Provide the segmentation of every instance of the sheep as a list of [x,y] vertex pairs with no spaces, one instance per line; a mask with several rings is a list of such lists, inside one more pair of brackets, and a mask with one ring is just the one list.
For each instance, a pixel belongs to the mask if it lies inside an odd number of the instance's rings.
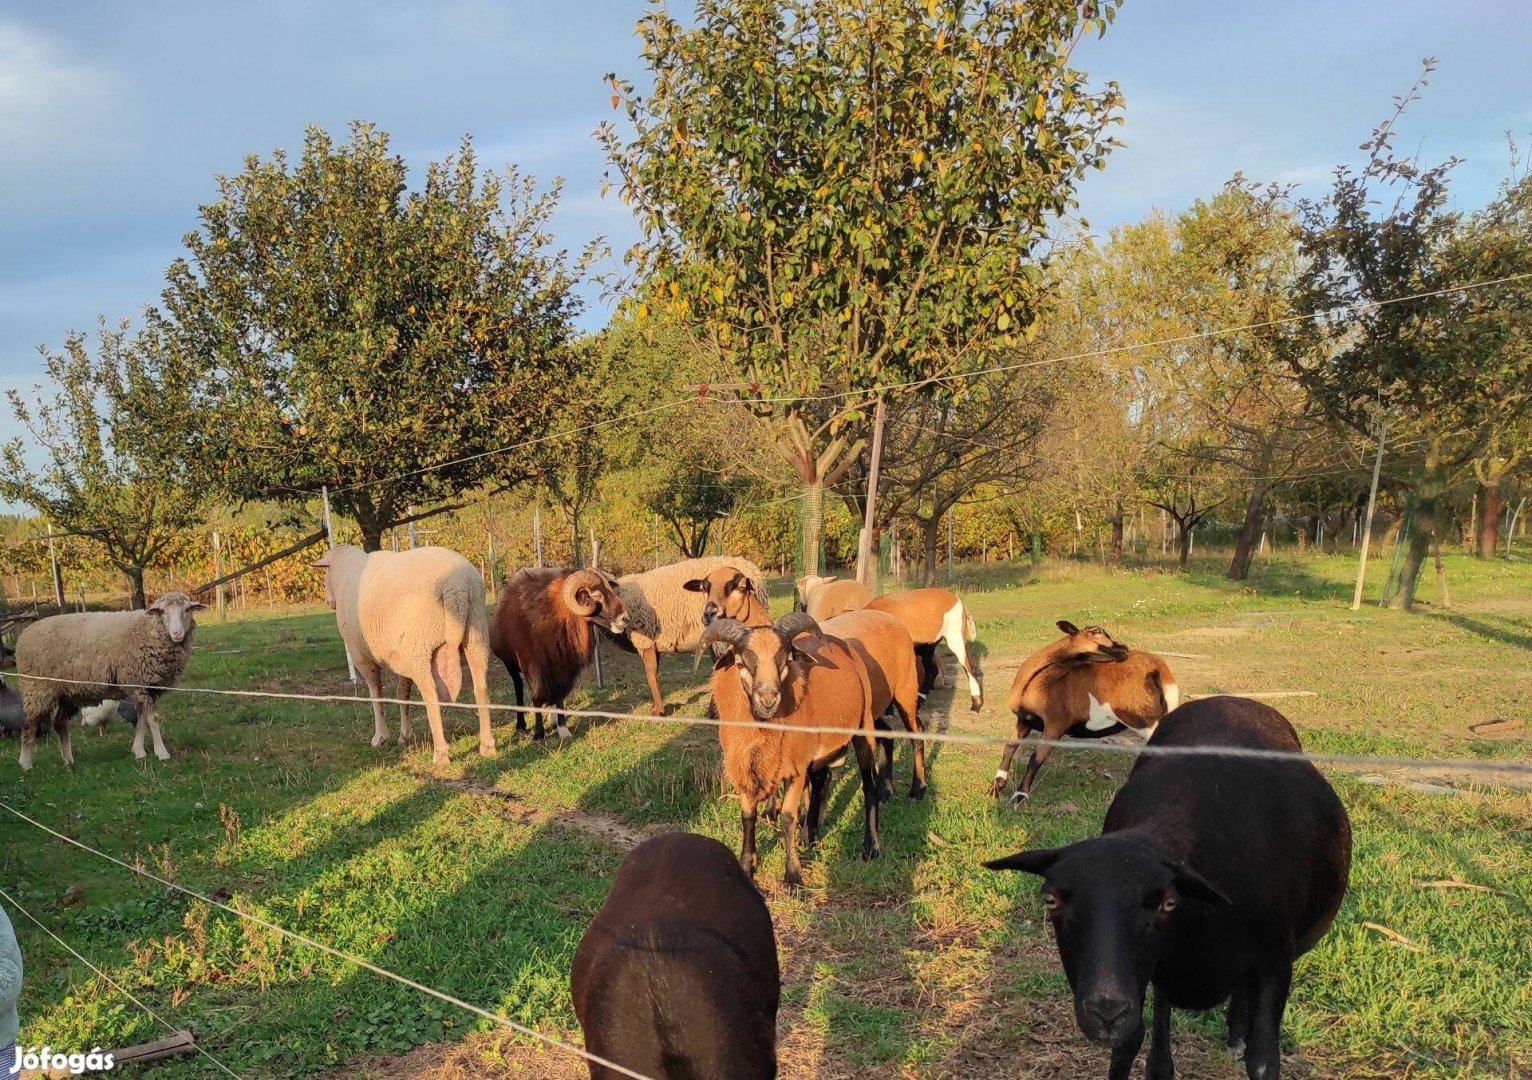
[[171,759],[161,736],[156,704],[160,694],[177,683],[188,662],[195,626],[194,613],[206,607],[178,590],[162,594],[143,611],[66,613],[41,619],[19,635],[15,651],[23,709],[21,768],[28,771],[33,765],[37,732],[43,721],[52,720],[65,764],[74,767],[69,721],[81,708],[110,698],[131,700],[139,712],[132,752],[137,759],[145,758],[144,741],[146,730],[152,735],[155,755],[161,762]]
[[627,635],[612,635],[615,643],[638,654],[643,665],[651,694],[653,715],[664,715],[665,708],[658,680],[658,657],[660,653],[688,653],[694,651],[703,628],[702,611],[705,600],[686,588],[688,581],[720,568],[738,572],[761,596],[765,595],[764,578],[759,568],[748,560],[734,557],[704,557],[680,562],[619,578],[617,583],[627,616]]
[[[824,622],[822,631],[843,640],[855,650],[867,669],[872,690],[872,713],[881,719],[891,708],[897,709],[907,731],[916,732],[923,730],[918,715],[918,679],[915,672],[915,652],[908,633],[895,617],[886,612],[849,611]],[[754,583],[728,568],[718,568],[702,578],[686,582],[683,587],[706,595],[702,618],[707,624],[720,617],[735,619],[754,629],[771,626],[772,621]],[[924,741],[915,740],[915,772],[909,797],[919,799],[927,790]],[[892,793],[892,740],[883,739],[882,744],[885,765],[879,788],[885,798]]]
[[433,741],[433,765],[446,765],[450,759],[442,721],[441,701],[455,702],[462,685],[462,662],[467,663],[478,713],[480,755],[493,756],[496,750],[490,717],[487,677],[488,645],[485,587],[478,570],[458,553],[439,546],[367,553],[352,545],[333,546],[314,566],[325,569],[325,595],[350,656],[367,685],[376,723],[372,746],[381,747],[389,737],[382,702],[382,671],[386,667],[398,677],[399,743],[411,738],[407,700],[412,686],[418,687],[424,702]]
[[[875,859],[881,853],[876,821],[880,794],[876,764],[870,680],[857,653],[842,641],[824,635],[812,617],[796,612],[784,616],[772,627],[752,628],[730,618],[713,619],[702,636],[703,645],[719,642],[728,647],[715,664],[711,681],[714,702],[721,720],[749,726],[719,727],[725,773],[741,797],[741,866],[753,877],[757,863],[755,831],[757,806],[774,796],[782,780],[789,782],[780,817],[786,858],[785,885],[794,891],[803,884],[797,844],[798,809],[806,783],[811,788],[806,823],[809,845],[817,839],[830,765],[850,741],[857,756],[864,802],[863,859]],[[856,735],[754,729],[755,721],[852,730]]]
[[[518,706],[523,705],[523,674],[531,684],[532,702],[537,709],[534,738],[540,742],[545,736],[544,709],[561,709],[581,670],[591,661],[596,643],[591,625],[618,635],[626,631],[628,617],[615,579],[601,571],[585,569],[524,568],[503,582],[490,623],[490,648],[505,665],[513,682]],[[556,730],[561,739],[571,737],[562,716],[555,715]],[[518,714],[516,731],[527,731],[525,714]]]
[[[771,916],[761,896],[727,847],[713,839],[689,833],[673,833],[645,840],[623,859],[606,899],[578,945],[571,966],[571,994],[587,1050],[645,1076],[728,1077],[743,1080],[769,1080],[777,1075],[776,1020],[780,997],[780,969]],[[620,1075],[594,1062],[589,1067],[592,1080],[606,1080]]]
[[[1074,1000],[1076,1021],[1087,1038],[1113,1046],[1108,1080],[1127,1080],[1144,1037],[1144,988],[1154,984],[1153,1032],[1145,1076],[1171,1078],[1170,1009],[1207,1010],[1228,999],[1228,1046],[1243,1057],[1251,1080],[1279,1080],[1280,1028],[1296,958],[1312,948],[1332,925],[1348,887],[1352,834],[1346,810],[1329,783],[1310,762],[1206,756],[1141,756],[1109,807],[1100,836],[1056,849],[1025,851],[984,865],[1043,876],[1042,894]],[[1233,747],[1302,753],[1297,733],[1278,711],[1247,698],[1215,697],[1187,703],[1168,715],[1148,744],[1154,748]]]
[[799,601],[799,610],[807,612],[819,622],[847,611],[863,608],[874,598],[871,590],[855,580],[842,580],[832,577],[810,575],[799,579],[795,582]]
[[[990,789],[993,798],[1002,795],[1019,744],[1035,730],[1047,739],[1103,737],[1131,727],[1147,740],[1161,719],[1180,702],[1180,691],[1166,662],[1154,654],[1130,650],[1097,625],[1082,629],[1062,620],[1056,624],[1066,637],[1028,656],[1016,673],[1006,707],[1016,718],[1016,741],[1007,743]],[[1051,754],[1051,744],[1037,745],[1011,801],[1018,804],[1029,798],[1037,773]]]
[[949,590],[937,588],[923,588],[905,592],[879,595],[866,604],[869,609],[886,611],[900,620],[910,635],[921,663],[920,695],[923,699],[936,683],[940,670],[935,658],[937,642],[944,642],[967,675],[971,698],[971,710],[977,712],[982,709],[983,697],[980,673],[969,657],[966,643],[974,640],[976,633],[974,621],[961,599]]

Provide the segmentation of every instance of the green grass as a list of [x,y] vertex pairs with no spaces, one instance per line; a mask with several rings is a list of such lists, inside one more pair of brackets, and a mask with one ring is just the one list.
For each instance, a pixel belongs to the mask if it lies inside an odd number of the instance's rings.
[[[290,928],[558,1036],[578,1037],[567,992],[568,960],[633,831],[685,828],[737,843],[737,803],[727,798],[711,730],[626,722],[585,726],[566,747],[533,747],[500,724],[501,757],[478,759],[471,714],[452,714],[453,766],[433,773],[427,743],[371,749],[367,707],[180,695],[162,709],[173,762],[133,761],[126,726],[75,738],[78,772],[65,772],[48,742],[24,778],[3,743],[0,798],[66,834]],[[933,797],[886,807],[882,860],[860,863],[859,793],[844,776],[831,788],[827,838],[805,857],[806,893],[786,896],[775,830],[764,828],[761,880],[776,918],[786,978],[782,1023],[784,1076],[1092,1075],[1104,1071],[1104,1057],[1073,1030],[1066,984],[1043,928],[1035,881],[978,869],[981,858],[1091,835],[1131,759],[1089,748],[1053,755],[1031,804],[1018,813],[983,796],[999,751],[946,745],[932,752]],[[1525,564],[1450,559],[1455,611],[1348,611],[1350,558],[1311,556],[1259,561],[1249,583],[1224,582],[1219,561],[1197,561],[1185,575],[1067,563],[962,568],[957,584],[978,618],[990,703],[975,717],[946,690],[934,694],[926,719],[955,731],[1003,733],[1003,696],[1019,658],[1050,639],[1055,618],[1100,621],[1135,646],[1206,655],[1170,661],[1185,691],[1313,690],[1317,696],[1277,701],[1314,751],[1529,761],[1525,724],[1532,701],[1532,573]],[[1334,930],[1300,963],[1285,1030],[1296,1076],[1510,1076],[1532,1065],[1532,794],[1461,774],[1412,775],[1376,770],[1331,771],[1357,834],[1352,888]],[[576,1076],[580,1071],[556,1052],[483,1034],[488,1023],[161,888],[41,834],[0,811],[0,883],[69,942],[243,1076],[367,1075],[373,1057],[447,1041],[474,1064],[459,1075]],[[351,693],[331,613],[315,611],[269,613],[201,627],[187,685]],[[27,964],[22,1043],[85,1048],[151,1041],[164,1032],[13,912]],[[1186,1077],[1237,1075],[1221,1049],[1217,1013],[1176,1018],[1178,1061]],[[574,703],[634,707],[647,700],[636,664],[607,650],[608,689],[581,686]],[[669,659],[661,679],[680,711],[701,714],[706,697],[687,660]],[[1521,720],[1521,738],[1477,739],[1468,725],[1491,719]],[[192,1057],[156,1067],[157,1077],[204,1076],[212,1066]],[[1456,787],[1448,796],[1409,788],[1412,778]],[[498,701],[511,698],[499,672],[491,680]]]

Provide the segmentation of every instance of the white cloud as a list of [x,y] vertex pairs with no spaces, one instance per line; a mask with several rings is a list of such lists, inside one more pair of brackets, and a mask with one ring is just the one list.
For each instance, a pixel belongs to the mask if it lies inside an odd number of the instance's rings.
[[0,20],[0,55],[6,58],[0,69],[0,158],[15,158],[45,150],[55,154],[92,123],[94,111],[107,99],[107,81],[98,71],[70,57],[51,40],[15,22]]

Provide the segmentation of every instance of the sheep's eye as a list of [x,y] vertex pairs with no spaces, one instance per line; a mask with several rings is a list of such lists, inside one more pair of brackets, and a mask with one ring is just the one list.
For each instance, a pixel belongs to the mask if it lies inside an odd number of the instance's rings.
[[1177,898],[1173,895],[1165,895],[1159,904],[1159,912],[1168,914],[1173,911],[1177,905]]
[[1050,912],[1057,912],[1062,906],[1062,902],[1060,898],[1057,894],[1050,892],[1045,892],[1042,897],[1045,908]]

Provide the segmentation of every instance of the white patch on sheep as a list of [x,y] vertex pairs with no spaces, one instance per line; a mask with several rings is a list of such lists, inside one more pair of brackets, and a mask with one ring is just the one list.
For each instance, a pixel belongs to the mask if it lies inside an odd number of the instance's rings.
[[1089,714],[1085,725],[1088,730],[1095,731],[1104,731],[1122,723],[1109,704],[1101,702],[1092,694],[1088,694],[1089,704]]

